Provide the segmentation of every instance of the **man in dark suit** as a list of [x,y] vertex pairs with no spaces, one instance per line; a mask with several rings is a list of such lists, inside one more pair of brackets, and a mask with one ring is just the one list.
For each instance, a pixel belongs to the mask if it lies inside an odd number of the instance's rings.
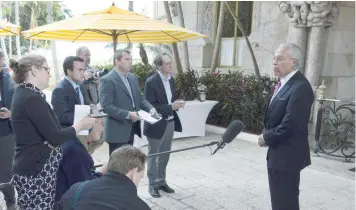
[[268,175],[272,208],[274,210],[299,210],[299,195],[300,171],[311,164],[308,140],[308,125],[312,104],[314,100],[314,95],[310,84],[303,74],[299,70],[302,66],[302,56],[300,48],[296,45],[291,43],[287,43],[280,46],[276,51],[273,63],[275,75],[280,78],[273,95],[269,102],[265,111],[264,122],[264,131],[258,140],[259,146],[268,146],[267,159]]
[[[54,111],[59,120],[62,127],[68,127],[73,125],[74,121],[74,113],[76,104],[81,105],[89,105],[88,97],[85,90],[81,84],[84,80],[84,75],[85,67],[84,60],[77,56],[68,56],[63,63],[63,69],[65,76],[56,87],[53,92],[52,95],[51,103]],[[103,144],[103,140],[88,142],[84,136],[77,136],[82,143],[88,150],[89,153],[91,154],[99,147]]]
[[[10,181],[13,174],[12,169],[12,165],[15,148],[15,140],[10,121],[11,115],[11,105],[14,89],[14,83],[11,78],[9,74],[7,66],[5,64],[5,57],[4,53],[0,49],[0,163],[1,167],[0,178],[0,183],[6,183]],[[15,191],[13,186],[7,186],[6,188],[0,189],[4,195],[4,199],[6,203],[7,209],[16,209],[16,202]]]
[[[129,145],[127,145],[117,149],[111,154],[107,167],[107,172],[103,171],[101,172],[105,175],[95,179],[77,183],[71,186],[69,190],[63,195],[61,200],[54,209],[71,210],[121,210],[125,209],[130,210],[148,210],[152,209],[137,195],[137,188],[144,175],[146,159],[148,157],[139,149]],[[59,208],[60,205],[63,208]]]
[[53,92],[51,101],[53,109],[57,116],[60,122],[61,126],[66,127],[72,126],[74,122],[74,115],[75,105],[89,105],[88,101],[86,101],[85,93],[84,89],[81,84],[84,80],[84,73],[85,69],[84,62],[80,57],[74,56],[69,56],[65,58],[63,64],[63,68],[65,76],[56,87]]
[[[146,135],[148,140],[148,154],[152,154],[171,150],[171,147],[174,131],[182,132],[182,127],[176,111],[184,106],[186,102],[177,100],[176,94],[175,81],[171,76],[172,70],[172,59],[168,54],[162,53],[155,58],[154,63],[158,70],[155,74],[148,78],[145,84],[145,98],[154,106],[158,113],[162,115],[162,119],[154,124],[144,123],[144,135]],[[147,173],[149,180],[149,192],[152,197],[160,197],[160,194],[158,190],[162,190],[167,193],[174,193],[173,189],[169,187],[166,181],[166,168],[169,160],[170,154],[165,154],[148,158],[148,168]]]
[[101,78],[99,82],[99,97],[103,110],[109,117],[105,119],[104,126],[104,139],[109,145],[109,153],[111,154],[115,149],[120,147],[125,144],[133,145],[134,137],[135,134],[141,137],[141,128],[138,113],[141,109],[151,113],[153,115],[158,114],[154,108],[141,93],[141,89],[137,77],[130,73],[132,66],[132,58],[129,50],[117,50],[114,56],[115,66],[112,71]]

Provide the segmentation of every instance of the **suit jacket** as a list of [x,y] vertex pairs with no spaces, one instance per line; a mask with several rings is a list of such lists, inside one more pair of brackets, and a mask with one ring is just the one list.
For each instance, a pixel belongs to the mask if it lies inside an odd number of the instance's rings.
[[3,68],[2,75],[1,80],[2,78],[2,95],[1,100],[4,106],[9,110],[11,110],[11,104],[14,91],[15,87],[15,85],[11,78],[10,74],[8,73],[7,68]]
[[[113,69],[112,71],[101,78],[99,84],[99,97],[102,108],[104,113],[108,115],[104,122],[104,140],[110,143],[127,143],[131,134],[132,126],[132,122],[130,119],[126,119],[129,113],[130,112],[142,110],[149,112],[153,107],[146,99],[141,93],[141,89],[138,80],[136,76],[129,72],[127,75],[127,78],[129,82],[135,106],[133,109],[131,97],[129,92],[116,69]],[[141,128],[139,125],[138,128],[134,133],[140,137],[141,137]]]
[[290,79],[282,88],[267,107],[265,111],[264,124],[265,129],[263,135],[266,145],[269,146],[267,154],[268,167],[278,170],[301,170],[311,164],[308,137],[308,124],[311,111],[311,107],[314,100],[314,95],[310,84],[303,74],[298,71]]
[[76,138],[72,140],[68,141],[61,145],[63,152],[63,157],[61,160],[57,174],[55,200],[58,201],[67,190],[74,184],[78,182],[82,182],[82,181],[94,179],[102,176],[101,172],[93,172],[94,162],[91,156],[86,149]]
[[[165,131],[167,123],[166,119],[173,114],[174,118],[173,118],[175,125],[175,131],[182,132],[182,128],[180,120],[175,110],[172,110],[172,105],[169,105],[165,90],[164,85],[160,76],[159,73],[155,73],[155,74],[148,78],[145,84],[145,88],[144,93],[147,99],[162,116],[161,120],[154,124],[150,124],[146,122],[144,124],[144,133],[147,137],[157,139],[161,139]],[[177,99],[176,92],[175,81],[172,76],[170,80],[169,80],[172,93],[172,97],[171,104]]]
[[[0,74],[1,84],[0,82],[1,88],[1,99],[0,108],[5,107],[9,110],[11,110],[11,104],[15,87],[15,85],[10,76],[6,67],[5,66]],[[11,122],[10,118],[6,119],[0,119],[0,137],[5,136],[12,134],[12,129]]]
[[[74,121],[74,114],[75,106],[76,104],[80,104],[80,100],[78,96],[76,91],[71,83],[65,78],[63,78],[53,91],[52,96],[51,102],[53,109],[59,120],[62,127],[68,127],[73,125]],[[82,85],[79,85],[81,92],[83,96],[84,102],[85,105],[89,105],[89,101],[87,99],[86,92]]]
[[[82,188],[79,194],[75,195],[79,186],[83,183],[77,183],[71,186],[69,190],[63,195],[61,201],[57,205],[62,207],[55,207],[55,209],[70,210],[140,210],[148,210],[152,209],[137,195],[137,188],[133,182],[125,175],[117,172],[110,172],[99,178],[88,181]],[[74,208],[72,208],[73,202],[74,200],[75,202]]]

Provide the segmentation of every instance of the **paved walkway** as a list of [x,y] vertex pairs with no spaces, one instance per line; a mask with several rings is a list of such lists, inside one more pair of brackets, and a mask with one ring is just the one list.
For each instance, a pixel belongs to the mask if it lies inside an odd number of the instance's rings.
[[[144,178],[139,188],[139,195],[155,210],[186,210],[190,209],[205,210],[248,210],[257,209],[266,210],[271,209],[270,204],[265,156],[267,149],[261,148],[250,142],[239,140],[235,140],[223,149],[218,151],[214,156],[210,155],[209,148],[196,149],[172,154],[167,171],[167,179],[170,185],[176,190],[175,194],[165,194],[160,198],[153,198],[148,194],[147,177]],[[312,165],[303,171],[301,175],[301,193],[300,197],[301,209],[312,210],[355,210],[355,185],[354,172],[348,171],[349,168],[354,167],[354,163],[346,163],[341,160],[332,160],[321,157],[312,158]],[[209,134],[203,138],[190,138],[174,140],[173,149],[184,148],[205,143],[219,139],[219,135]],[[93,155],[102,161],[107,159],[108,147],[104,146]],[[147,153],[147,147],[141,148]]]
[[[257,209],[266,210],[271,209],[270,204],[265,157],[267,148],[261,148],[250,142],[239,140],[235,140],[212,157],[209,148],[203,148],[172,154],[168,167],[167,178],[170,185],[176,190],[176,194],[165,194],[160,198],[153,198],[148,194],[147,177],[144,178],[138,190],[141,197],[155,210],[248,210]],[[304,170],[301,175],[301,193],[300,197],[301,209],[310,210],[355,210],[355,184],[354,173],[347,169],[354,167],[354,163],[346,163],[341,160],[331,160],[323,157],[313,158],[311,166]],[[173,143],[173,150],[197,145],[220,139],[218,135],[208,133],[205,138],[196,138],[176,139]],[[108,147],[105,143],[94,155],[95,160],[99,162],[108,161]],[[147,152],[147,147],[142,147],[143,151]]]

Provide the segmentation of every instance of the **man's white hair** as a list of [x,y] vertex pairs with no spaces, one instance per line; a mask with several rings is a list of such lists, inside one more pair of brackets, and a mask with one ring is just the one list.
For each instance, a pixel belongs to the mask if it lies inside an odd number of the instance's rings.
[[297,70],[303,67],[303,56],[301,50],[299,46],[293,43],[285,43],[280,45],[280,48],[284,48],[290,50],[291,59],[292,58],[296,60],[296,64],[294,65],[294,69]]
[[85,46],[81,46],[79,47],[78,47],[76,51],[76,55],[79,56],[85,51],[89,51],[89,48]]

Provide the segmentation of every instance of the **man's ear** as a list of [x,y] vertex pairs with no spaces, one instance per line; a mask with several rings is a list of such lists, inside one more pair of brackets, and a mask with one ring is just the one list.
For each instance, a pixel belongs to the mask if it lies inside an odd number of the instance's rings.
[[72,70],[68,69],[67,70],[67,74],[71,76],[72,76]]
[[125,175],[131,179],[133,179],[133,175],[134,169],[132,169]]
[[37,72],[37,70],[35,66],[32,66],[31,68],[31,72],[33,76],[36,76]]
[[293,59],[293,64],[296,65],[297,65],[297,60],[295,59]]

